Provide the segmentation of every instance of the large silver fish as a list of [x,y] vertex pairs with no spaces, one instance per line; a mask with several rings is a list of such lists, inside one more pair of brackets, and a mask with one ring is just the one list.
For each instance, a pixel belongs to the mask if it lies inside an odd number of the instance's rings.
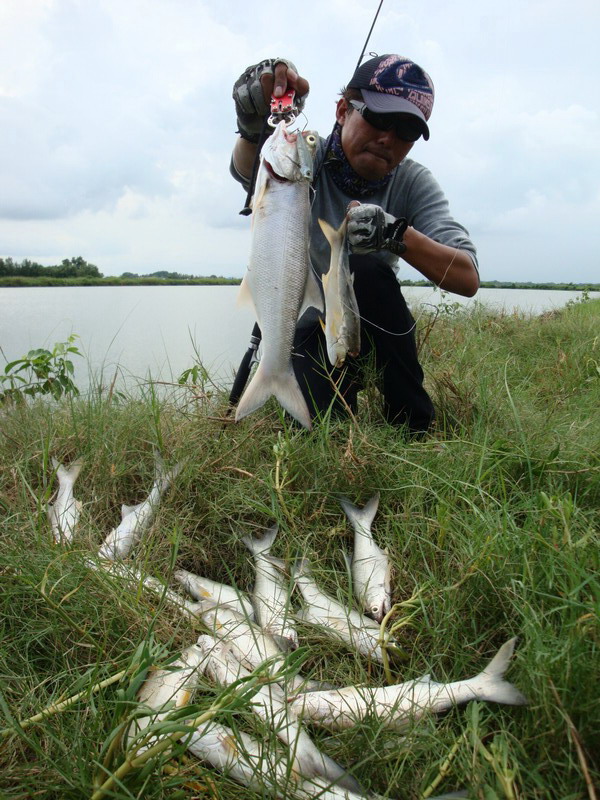
[[305,720],[335,730],[353,727],[358,722],[368,716],[377,718],[380,725],[392,729],[403,730],[411,720],[416,720],[427,712],[441,712],[453,706],[473,700],[481,700],[514,705],[525,705],[527,701],[523,694],[515,687],[504,679],[516,642],[514,637],[503,645],[485,669],[473,678],[444,684],[432,681],[429,674],[417,680],[380,688],[350,686],[342,689],[313,692],[300,695],[290,702],[294,711]]
[[379,497],[378,492],[362,509],[345,499],[339,500],[354,530],[354,549],[351,567],[354,593],[366,612],[380,623],[391,607],[391,567],[387,553],[375,543],[371,529],[373,521],[378,509]]
[[[338,785],[330,785],[326,779],[315,776],[310,779],[304,779],[294,766],[290,765],[291,751],[283,752],[278,748],[273,748],[269,742],[263,743],[241,730],[234,731],[230,728],[211,720],[191,735],[187,745],[189,752],[202,761],[209,764],[232,779],[249,788],[261,796],[268,796],[282,800],[307,800],[314,797],[320,800],[364,800],[367,796],[371,800],[384,800],[380,795],[370,793],[366,795],[353,792]],[[431,797],[430,800],[448,800],[468,797],[468,792],[455,792],[437,797]]]
[[253,600],[259,624],[264,631],[271,635],[283,650],[296,649],[298,645],[298,637],[290,613],[290,593],[288,588],[284,585],[281,572],[271,563],[267,557],[274,542],[279,528],[275,525],[264,532],[261,537],[244,536],[242,541],[254,556],[256,573]]
[[178,464],[165,474],[161,460],[157,457],[154,484],[147,498],[140,504],[133,506],[122,505],[122,520],[118,527],[111,531],[99,549],[99,555],[110,560],[125,558],[149,527],[154,517],[162,496],[167,490],[181,469],[182,464]]
[[[318,136],[311,131],[300,134],[289,134],[282,120],[263,146],[252,206],[252,239],[249,265],[240,290],[240,299],[251,299],[262,335],[261,354],[259,365],[237,406],[236,422],[255,411],[274,395],[283,408],[307,428],[311,428],[310,414],[294,373],[291,360],[292,348],[297,321],[309,306],[323,311],[321,291],[309,260],[309,224],[310,220],[309,171],[302,166],[305,160],[302,154],[308,149],[314,154]],[[301,135],[307,147],[299,149],[297,140]]]
[[330,266],[328,272],[322,276],[323,289],[325,300],[325,316],[324,329],[328,356],[331,364],[338,368],[342,366],[348,354],[358,357],[360,350],[360,316],[355,294],[353,276],[350,272],[348,243],[346,233],[346,218],[337,230],[324,220],[318,219],[319,224],[331,248]]
[[74,484],[80,472],[83,463],[82,459],[76,459],[67,469],[53,457],[52,462],[59,484],[58,492],[54,504],[48,506],[47,511],[56,543],[69,543],[72,539],[80,516],[82,503],[74,498]]
[[195,600],[209,600],[219,605],[228,605],[239,613],[246,616],[250,619],[254,619],[254,609],[250,601],[244,592],[227,584],[223,584],[182,569],[174,570],[173,576]]
[[[320,589],[312,577],[308,559],[301,559],[296,562],[293,568],[293,577],[304,599],[304,608],[295,615],[303,621],[320,626],[327,633],[336,639],[340,639],[363,654],[382,663],[383,657],[380,641],[380,625],[369,618],[353,609],[346,607]],[[389,645],[395,644],[390,640]],[[273,559],[273,563],[280,563]]]
[[[316,775],[309,779],[304,778],[298,770],[297,763],[289,764],[293,757],[290,749],[283,751],[268,742],[260,742],[243,731],[236,731],[212,720],[192,734],[188,742],[188,750],[197,758],[209,764],[237,782],[254,790],[257,794],[285,800],[307,800],[314,797],[320,800],[360,800],[368,796],[353,792]],[[368,794],[369,800],[377,800],[378,795]]]
[[[236,658],[245,668],[254,669],[262,664],[265,660],[270,660],[270,673],[274,674],[279,671],[281,664],[285,657],[274,638],[245,616],[238,613],[229,606],[215,604],[207,600],[199,600],[194,604],[197,609],[196,614],[206,625],[215,637],[226,640]],[[310,688],[322,688],[323,684],[319,687],[317,683],[306,679],[299,674],[290,679],[290,686],[300,691]]]
[[197,683],[197,676],[203,657],[202,651],[195,644],[184,650],[178,659],[165,668],[152,669],[148,677],[139,690],[137,699],[142,708],[147,708],[149,714],[135,718],[130,727],[128,737],[130,741],[135,738],[139,740],[139,736],[151,725],[161,721],[173,710],[189,704],[194,689]]
[[[307,778],[320,775],[353,791],[360,790],[359,784],[332,759],[318,749],[306,731],[304,731],[287,701],[286,694],[280,686],[274,683],[258,686],[252,698],[251,710],[270,727],[278,738],[291,748],[294,755],[295,767],[300,774]],[[240,678],[249,677],[251,673],[243,667],[235,657],[229,643],[217,640],[211,636],[203,635],[198,638],[197,647],[204,653],[204,659],[200,667],[207,676],[222,686],[229,686]]]

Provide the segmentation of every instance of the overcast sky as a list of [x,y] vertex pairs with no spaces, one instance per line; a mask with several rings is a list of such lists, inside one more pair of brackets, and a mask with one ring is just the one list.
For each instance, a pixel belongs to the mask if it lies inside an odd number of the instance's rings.
[[[249,219],[238,215],[245,194],[228,174],[229,158],[236,134],[231,85],[245,67],[265,57],[286,56],[312,84],[306,110],[308,126],[326,136],[332,127],[336,95],[352,74],[379,0],[303,0],[299,2],[187,0],[0,0],[0,255],[52,264],[80,254],[107,275],[164,269],[192,274],[242,276],[249,248]],[[478,249],[483,280],[600,281],[600,3],[596,0],[505,0],[501,3],[486,0],[385,0],[367,51],[401,53],[420,63],[431,75],[437,89],[429,142],[418,141],[410,156],[431,168],[447,194],[454,216],[468,228]],[[406,264],[401,276],[415,279],[421,276]]]

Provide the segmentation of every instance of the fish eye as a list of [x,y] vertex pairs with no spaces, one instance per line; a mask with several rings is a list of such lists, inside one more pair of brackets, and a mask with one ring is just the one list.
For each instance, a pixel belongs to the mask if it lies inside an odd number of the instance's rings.
[[308,144],[316,144],[316,138],[314,134],[309,134],[306,136],[306,140]]

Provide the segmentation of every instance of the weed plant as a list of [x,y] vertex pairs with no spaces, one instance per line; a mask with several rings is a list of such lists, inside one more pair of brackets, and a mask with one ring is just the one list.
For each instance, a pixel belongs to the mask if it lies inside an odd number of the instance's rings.
[[[600,301],[591,301],[538,317],[460,311],[419,320],[421,356],[438,415],[435,431],[421,441],[409,441],[383,421],[375,384],[364,392],[356,419],[324,419],[310,433],[296,427],[271,403],[237,426],[226,415],[226,392],[209,396],[182,385],[170,397],[145,389],[132,396],[98,392],[57,402],[35,399],[0,409],[0,603],[0,796],[7,798],[88,798],[119,763],[118,731],[135,710],[135,693],[150,665],[166,663],[194,641],[202,629],[155,596],[85,564],[119,520],[121,503],[141,502],[152,486],[156,447],[170,464],[183,459],[185,467],[158,510],[154,525],[132,554],[135,567],[168,583],[177,566],[251,591],[253,563],[240,538],[278,522],[280,530],[274,554],[284,558],[308,555],[317,581],[331,594],[350,600],[342,551],[352,551],[352,535],[338,501],[342,495],[362,506],[376,491],[382,494],[373,532],[381,546],[387,547],[394,567],[393,600],[413,602],[397,613],[409,622],[399,633],[406,659],[391,665],[395,683],[431,673],[440,682],[477,675],[502,643],[515,634],[520,642],[508,676],[529,698],[528,707],[516,708],[475,702],[439,717],[427,716],[410,726],[404,737],[381,729],[373,718],[341,734],[313,731],[319,746],[358,776],[363,785],[388,797],[410,799],[466,787],[471,798],[592,799],[600,778],[600,705],[598,688],[600,588],[598,546],[600,486]],[[259,797],[189,757],[181,744],[114,781],[106,796],[117,798]],[[338,685],[386,683],[383,670],[306,625],[300,627],[304,673]],[[56,488],[51,456],[66,464],[82,455],[85,464],[74,491],[84,507],[76,538],[69,548],[54,544],[45,509]],[[227,700],[216,718],[273,744],[273,734],[254,719],[245,705]],[[194,697],[196,714],[209,713],[222,695],[205,681]],[[22,723],[43,709],[80,692],[79,700],[32,724]],[[99,689],[97,684],[122,673],[121,679]]]

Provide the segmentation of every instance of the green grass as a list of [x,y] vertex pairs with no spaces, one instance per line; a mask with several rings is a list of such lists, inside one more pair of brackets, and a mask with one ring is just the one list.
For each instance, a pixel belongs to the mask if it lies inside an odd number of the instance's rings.
[[[474,676],[506,639],[517,634],[520,643],[508,676],[531,700],[527,708],[512,708],[477,703],[417,722],[405,737],[379,730],[373,719],[341,735],[314,732],[322,749],[353,770],[365,786],[394,798],[420,798],[451,754],[447,775],[433,794],[466,786],[476,798],[588,798],[585,771],[599,783],[600,709],[598,686],[600,579],[598,541],[600,494],[600,301],[590,301],[536,318],[473,311],[420,320],[421,355],[438,412],[438,429],[423,441],[407,442],[382,419],[375,389],[366,392],[356,422],[325,420],[311,434],[289,424],[272,403],[239,425],[222,421],[226,395],[199,401],[184,387],[166,398],[147,391],[125,400],[94,394],[58,404],[39,401],[0,409],[0,726],[15,729],[0,739],[0,798],[89,798],[109,741],[131,712],[138,682],[152,661],[164,662],[192,643],[201,630],[155,598],[85,566],[84,560],[120,520],[120,504],[141,501],[153,482],[153,449],[158,446],[170,464],[185,458],[185,468],[161,506],[151,531],[135,552],[135,563],[142,571],[167,579],[176,566],[251,589],[253,566],[240,538],[278,521],[277,555],[290,558],[303,553],[311,558],[315,575],[326,591],[348,597],[341,549],[351,550],[352,537],[337,498],[343,494],[360,505],[378,490],[382,501],[373,527],[379,543],[388,547],[394,566],[394,600],[401,603],[419,592],[410,626],[402,629],[400,641],[410,658],[393,666],[398,682],[431,672],[438,681]],[[228,779],[178,754],[159,758],[113,787],[110,798],[251,797]],[[66,463],[81,455],[86,461],[75,489],[85,508],[74,546],[63,550],[54,545],[44,509],[54,490],[51,455]],[[333,683],[384,682],[383,670],[304,626],[301,641],[308,649],[303,671]],[[18,724],[52,703],[86,689],[87,693],[73,706],[21,730]],[[271,740],[243,707],[221,713],[225,721]],[[209,708],[218,693],[204,684],[195,698],[199,713]],[[100,681],[129,668],[126,678],[91,695],[89,689]],[[117,747],[113,770],[122,757]]]

